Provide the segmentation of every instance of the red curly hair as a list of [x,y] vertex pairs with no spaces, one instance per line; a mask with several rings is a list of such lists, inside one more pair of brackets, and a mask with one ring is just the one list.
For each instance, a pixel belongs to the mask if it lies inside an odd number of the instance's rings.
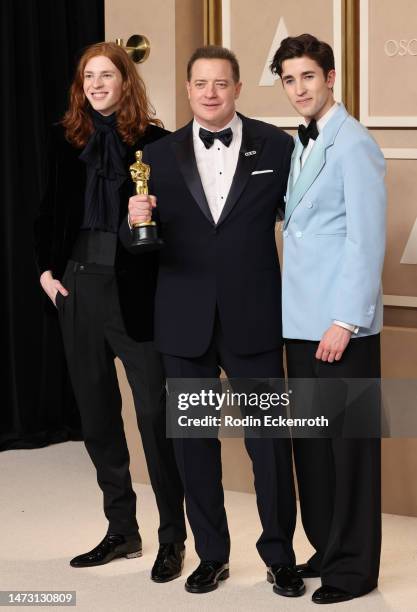
[[155,117],[155,112],[147,97],[146,88],[144,82],[137,72],[132,61],[124,49],[115,43],[101,42],[87,47],[80,59],[76,70],[75,77],[69,92],[69,107],[63,118],[62,123],[65,129],[65,136],[70,143],[79,148],[85,146],[94,129],[92,119],[89,111],[91,107],[83,91],[84,71],[86,65],[90,59],[96,56],[104,56],[110,59],[120,72],[122,76],[122,94],[116,115],[117,121],[117,130],[122,140],[131,146],[142,135],[150,123],[163,127],[162,122]]

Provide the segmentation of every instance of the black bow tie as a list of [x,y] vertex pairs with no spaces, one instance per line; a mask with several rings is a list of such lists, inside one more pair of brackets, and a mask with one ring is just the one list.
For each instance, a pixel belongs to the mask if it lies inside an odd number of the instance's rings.
[[200,127],[199,136],[207,150],[213,145],[216,138],[220,140],[228,148],[233,138],[233,133],[230,127],[229,128],[222,130],[218,132],[212,132]]
[[308,146],[309,139],[316,140],[319,134],[317,126],[316,120],[312,119],[307,127],[303,125],[298,125],[298,135],[300,140],[304,147]]

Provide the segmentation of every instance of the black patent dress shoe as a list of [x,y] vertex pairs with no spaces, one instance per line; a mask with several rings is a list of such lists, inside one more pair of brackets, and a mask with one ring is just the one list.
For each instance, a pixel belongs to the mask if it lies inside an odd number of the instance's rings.
[[107,534],[101,542],[92,550],[84,554],[77,556],[70,561],[70,566],[78,568],[96,566],[105,564],[119,557],[134,558],[142,556],[142,544],[140,536],[130,536]]
[[229,564],[215,561],[201,561],[200,565],[197,568],[187,579],[185,586],[186,590],[191,593],[206,593],[214,590],[218,588],[219,581],[226,580],[229,576]]
[[324,585],[315,591],[312,596],[312,601],[317,604],[333,604],[350,600],[355,598],[354,596],[347,592],[335,587]]
[[161,583],[170,581],[180,576],[183,568],[185,553],[185,547],[183,543],[168,543],[166,544],[160,544],[156,560],[151,571],[151,579],[156,582]]
[[295,597],[303,595],[305,591],[305,586],[302,579],[293,567],[278,565],[273,565],[267,568],[267,581],[273,584],[273,591],[277,594],[288,597]]
[[320,572],[314,569],[310,566],[308,562],[307,563],[299,564],[295,566],[295,569],[298,574],[302,579],[311,578],[315,578],[320,577]]

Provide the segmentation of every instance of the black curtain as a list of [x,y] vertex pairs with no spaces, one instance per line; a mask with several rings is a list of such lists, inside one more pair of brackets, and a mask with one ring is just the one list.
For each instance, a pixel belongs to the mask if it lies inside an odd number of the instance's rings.
[[37,213],[46,175],[45,170],[46,136],[49,125],[61,118],[66,108],[68,90],[80,52],[88,45],[104,39],[104,0],[0,0],[0,42],[1,74],[0,109],[1,159],[0,163],[1,233],[1,306],[0,310],[1,350],[3,358],[0,415],[0,450],[37,447],[65,440],[81,439],[79,418],[67,372],[56,313],[53,308],[46,309],[34,261],[32,226]]

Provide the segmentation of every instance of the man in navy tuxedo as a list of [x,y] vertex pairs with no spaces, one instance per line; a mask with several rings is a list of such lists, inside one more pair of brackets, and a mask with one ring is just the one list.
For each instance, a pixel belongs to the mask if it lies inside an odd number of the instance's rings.
[[[168,378],[218,378],[221,366],[229,377],[283,378],[281,314],[281,283],[274,229],[278,212],[283,203],[293,146],[292,139],[277,127],[236,114],[235,103],[241,89],[238,61],[230,51],[221,47],[209,46],[197,50],[188,63],[187,90],[194,119],[186,126],[144,150],[144,161],[151,166],[150,196],[132,196],[129,206],[130,223],[149,221],[153,207],[165,245],[161,252],[155,307],[155,342],[163,357]],[[184,485],[188,517],[201,563],[185,584],[187,591],[194,593],[211,591],[229,575],[230,540],[222,490],[220,443],[218,439],[174,439],[176,457]],[[276,593],[287,596],[300,596],[306,588],[294,569],[292,539],[295,523],[295,504],[290,441],[286,439],[244,439],[253,465],[258,506],[263,532],[257,543],[259,554],[267,566],[267,576]],[[125,245],[131,241],[127,221],[123,229]]]

